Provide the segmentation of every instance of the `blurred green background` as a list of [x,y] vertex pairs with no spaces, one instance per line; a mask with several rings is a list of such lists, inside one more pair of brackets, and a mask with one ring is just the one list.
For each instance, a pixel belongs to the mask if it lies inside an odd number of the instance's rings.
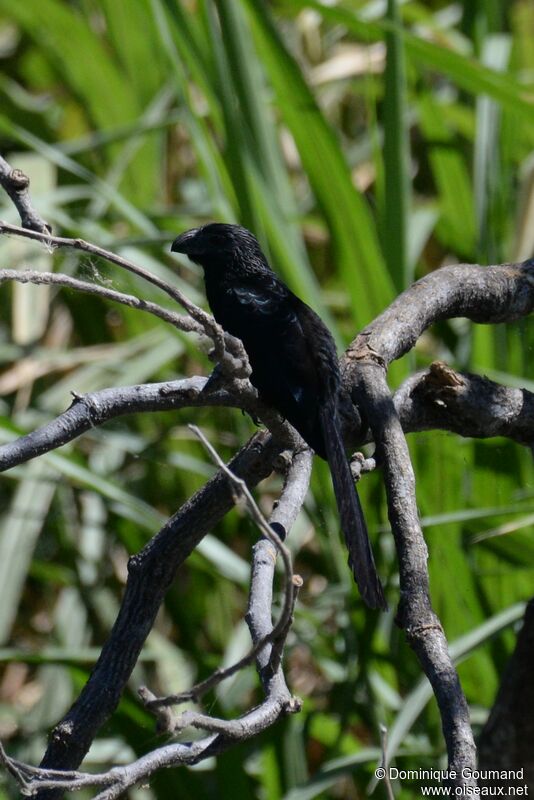
[[[534,10],[531,0],[391,1],[127,0],[0,0],[0,146],[2,154],[31,175],[34,204],[57,232],[93,240],[178,283],[195,302],[205,304],[199,269],[170,257],[168,245],[178,232],[206,220],[237,221],[255,230],[280,275],[331,325],[341,349],[414,278],[455,260],[486,264],[529,258],[534,250]],[[165,519],[214,472],[186,425],[194,421],[227,458],[255,429],[238,411],[208,409],[122,418],[3,476],[0,536],[0,737],[12,755],[38,763],[48,731],[75,699],[114,621],[124,584],[128,555],[139,550]],[[285,660],[290,686],[304,701],[303,711],[258,738],[196,768],[166,771],[129,798],[257,798],[262,800],[365,797],[379,758],[379,723],[388,726],[393,763],[404,770],[445,765],[439,715],[417,662],[393,621],[398,592],[397,568],[379,473],[364,477],[361,495],[392,610],[388,615],[365,612],[346,565],[328,471],[317,463],[307,504],[290,537],[304,584]],[[459,665],[476,730],[483,724],[515,638],[514,631],[534,580],[534,486],[530,454],[505,440],[473,441],[440,432],[410,436],[420,511],[429,547],[432,596]],[[68,406],[73,392],[209,372],[210,364],[200,344],[151,317],[86,296],[34,287],[3,287],[0,298],[0,442],[50,420]],[[102,733],[85,762],[90,770],[124,762],[159,745],[152,719],[141,709],[134,690],[142,682],[159,692],[176,691],[240,655],[249,646],[244,622],[250,549],[258,534],[246,517],[234,510],[206,540],[177,576],[119,709]],[[392,387],[436,357],[511,385],[534,386],[533,332],[526,322],[490,328],[455,320],[435,326],[390,373]],[[0,242],[1,265],[54,269],[167,303],[154,288],[86,256],[45,250],[10,238]],[[206,709],[217,716],[239,715],[260,697],[252,667],[206,699]],[[280,487],[274,476],[257,493],[268,510]],[[418,797],[417,785],[394,785],[398,798]],[[16,212],[2,195],[0,217],[17,223]]]

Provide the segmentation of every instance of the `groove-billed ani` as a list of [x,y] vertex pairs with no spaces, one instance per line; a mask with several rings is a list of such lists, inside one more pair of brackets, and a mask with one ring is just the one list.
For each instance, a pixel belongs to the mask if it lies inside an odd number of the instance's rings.
[[364,600],[372,608],[387,608],[381,584],[377,574],[362,511],[343,444],[338,413],[340,374],[335,345],[331,334],[316,313],[290,291],[271,269],[255,237],[242,226],[214,223],[182,233],[173,243],[171,250],[185,254],[203,267],[208,301],[215,318],[226,331],[242,340],[253,372],[249,378],[265,402],[278,410],[297,430],[314,451],[329,463],[343,531],[349,554],[349,563]]

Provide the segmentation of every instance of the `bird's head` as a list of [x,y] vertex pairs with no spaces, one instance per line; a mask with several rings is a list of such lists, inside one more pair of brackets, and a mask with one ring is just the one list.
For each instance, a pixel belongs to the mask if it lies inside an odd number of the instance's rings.
[[217,265],[224,268],[241,266],[246,268],[256,263],[261,264],[262,268],[269,268],[257,240],[253,234],[245,228],[236,224],[212,223],[186,231],[178,236],[172,244],[171,251],[185,254],[193,261],[208,269]]

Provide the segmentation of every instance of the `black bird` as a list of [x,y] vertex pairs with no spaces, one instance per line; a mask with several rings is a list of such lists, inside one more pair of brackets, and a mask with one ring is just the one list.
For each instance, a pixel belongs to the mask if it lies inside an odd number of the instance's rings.
[[277,409],[296,429],[311,448],[329,464],[343,532],[349,553],[349,563],[363,598],[369,607],[386,609],[387,605],[376,569],[361,507],[342,440],[338,404],[341,380],[335,344],[329,331],[316,313],[287,288],[272,270],[252,233],[238,225],[212,223],[183,233],[172,244],[171,250],[185,254],[204,269],[207,298],[215,318],[225,330],[242,341],[252,367],[251,382],[258,390],[263,401]]

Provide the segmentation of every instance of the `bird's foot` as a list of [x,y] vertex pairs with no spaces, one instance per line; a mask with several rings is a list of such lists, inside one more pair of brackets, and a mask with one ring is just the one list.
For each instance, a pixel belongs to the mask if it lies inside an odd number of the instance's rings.
[[360,479],[362,474],[370,472],[376,468],[377,464],[375,457],[366,458],[364,454],[359,452],[353,454],[350,460],[351,473],[356,483]]

